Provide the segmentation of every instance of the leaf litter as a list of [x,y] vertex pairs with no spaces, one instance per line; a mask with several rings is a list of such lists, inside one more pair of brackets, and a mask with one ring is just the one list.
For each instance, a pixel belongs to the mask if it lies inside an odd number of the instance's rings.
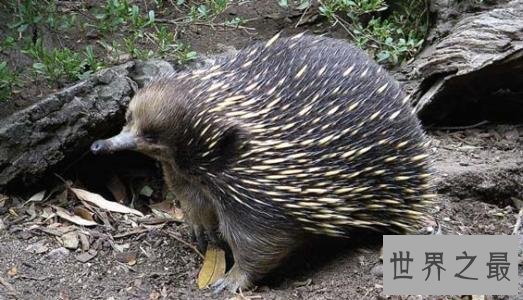
[[[110,246],[114,252],[114,259],[131,269],[140,262],[139,255],[149,256],[142,246],[138,251],[129,251],[129,243],[119,244],[114,239],[129,238],[140,239],[145,234],[152,231],[163,231],[175,240],[190,248],[203,259],[202,268],[194,282],[199,287],[204,288],[225,274],[226,267],[224,250],[210,246],[204,257],[190,242],[185,240],[183,236],[165,227],[168,223],[183,224],[184,218],[182,210],[176,206],[172,195],[164,195],[163,201],[156,201],[151,203],[153,194],[158,195],[149,185],[143,185],[138,195],[149,198],[150,204],[144,207],[150,211],[146,214],[134,208],[124,205],[130,200],[127,192],[127,188],[115,174],[107,185],[108,190],[115,201],[108,200],[101,194],[92,192],[77,184],[67,182],[59,189],[55,189],[48,192],[44,190],[37,193],[25,200],[17,199],[18,205],[11,206],[8,211],[7,219],[0,215],[0,221],[6,220],[12,230],[20,230],[27,238],[38,237],[38,233],[50,236],[61,246],[53,249],[52,245],[41,239],[28,246],[25,250],[35,255],[41,255],[65,258],[71,251],[76,252],[73,258],[82,263],[87,263],[95,258],[103,247]],[[2,206],[10,199],[6,196],[0,198]],[[137,199],[133,194],[132,200]]]

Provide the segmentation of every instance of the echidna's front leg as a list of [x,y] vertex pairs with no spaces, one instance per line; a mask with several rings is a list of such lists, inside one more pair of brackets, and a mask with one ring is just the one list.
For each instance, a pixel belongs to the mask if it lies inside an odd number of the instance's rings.
[[191,234],[193,239],[197,244],[200,251],[205,252],[208,240],[214,243],[218,243],[218,238],[216,234],[218,223],[215,209],[213,204],[198,188],[191,186],[191,184],[176,174],[173,168],[167,163],[163,163],[164,178],[169,188],[174,194],[179,203],[184,214],[186,223],[191,227]]
[[197,243],[199,250],[203,252],[206,250],[208,241],[215,244],[218,244],[218,238],[216,234],[218,223],[214,209],[211,203],[204,198],[200,193],[194,192],[187,192],[178,194],[178,198],[185,217],[186,222],[191,226],[191,233],[193,238]]

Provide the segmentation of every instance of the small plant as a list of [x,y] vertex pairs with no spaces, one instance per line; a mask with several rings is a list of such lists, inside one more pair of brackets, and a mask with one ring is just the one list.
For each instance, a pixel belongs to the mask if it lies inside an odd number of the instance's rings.
[[[293,8],[297,9],[298,10],[304,10],[308,8],[311,4],[309,0],[296,0],[298,1],[293,1],[295,2]],[[289,6],[289,1],[287,0],[279,0],[278,3],[281,7],[288,8]]]
[[[209,21],[213,19],[227,8],[230,2],[229,0],[207,0],[200,4],[199,5],[195,4],[190,5],[188,16],[189,21],[193,22],[200,20]],[[177,5],[184,5],[186,1],[178,1]]]
[[51,82],[61,82],[82,79],[89,73],[87,73],[89,66],[88,60],[79,53],[73,51],[67,48],[49,50],[43,47],[42,41],[39,38],[35,43],[23,51],[25,53],[32,57],[35,62],[33,63],[32,67],[36,75],[41,76]]
[[76,14],[75,13],[71,13],[67,15],[60,15],[52,13],[47,16],[46,22],[49,26],[51,28],[55,30],[59,30],[64,31],[71,29],[78,25],[78,19]]
[[172,53],[175,48],[175,37],[174,33],[169,30],[166,26],[159,26],[153,38],[154,39],[157,46],[160,57],[165,57],[166,54]]
[[148,12],[148,17],[146,18],[141,15],[139,7],[135,5],[133,5],[129,11],[129,19],[130,23],[135,30],[142,30],[147,27],[155,23],[155,14],[152,10]]
[[131,57],[139,59],[144,60],[154,57],[154,53],[152,50],[142,49],[138,46],[137,41],[140,37],[140,36],[135,34],[129,37],[127,37],[123,39],[125,51],[131,55]]
[[0,61],[0,101],[4,101],[6,100],[11,96],[13,87],[18,83],[18,79],[15,73],[8,69],[7,62],[3,61]]
[[246,23],[245,19],[241,17],[235,17],[232,19],[228,20],[224,22],[224,24],[232,26],[238,26],[242,25]]
[[93,14],[99,22],[94,26],[98,27],[101,32],[111,32],[111,33],[120,28],[121,25],[125,24],[128,18],[129,11],[130,7],[126,0],[107,0],[106,4],[102,10]]
[[152,37],[156,44],[157,48],[158,56],[162,58],[174,58],[178,64],[182,64],[195,59],[197,56],[196,52],[192,51],[189,46],[177,42],[174,33],[170,31],[167,27],[163,26],[159,26],[155,33]]
[[174,50],[176,62],[179,64],[184,64],[197,58],[197,54],[196,52],[191,50],[191,49],[187,44],[181,43],[177,43]]
[[89,73],[95,72],[104,67],[104,63],[97,58],[95,54],[92,46],[86,46],[85,53],[84,51],[85,59],[85,63],[89,68]]
[[23,1],[18,1],[16,6],[17,16],[18,20],[14,23],[10,24],[10,28],[16,29],[18,32],[22,33],[26,31],[30,27],[38,24],[42,21],[43,17],[40,13],[42,8],[36,0],[21,0]]
[[7,36],[2,40],[0,40],[0,52],[2,52],[8,50],[12,48],[16,45],[16,40],[15,38],[11,36]]
[[[398,64],[414,55],[420,48],[424,40],[428,24],[425,1],[419,0],[404,0],[391,2],[390,8],[385,0],[319,0],[319,13],[334,25],[340,25],[349,35],[355,44],[368,52],[379,62],[390,66]],[[311,2],[307,0],[296,0],[292,2],[294,9],[304,10],[311,7]],[[290,4],[289,0],[278,0],[279,5],[287,8]],[[388,14],[382,14],[385,10]]]
[[121,28],[121,26],[130,25],[131,29],[135,31],[139,31],[142,35],[144,29],[155,23],[155,13],[153,10],[149,11],[146,17],[141,15],[140,8],[136,5],[130,5],[127,0],[107,0],[106,4],[103,10],[94,13],[95,18],[99,21],[97,24],[91,25],[98,28],[103,33],[112,33]]

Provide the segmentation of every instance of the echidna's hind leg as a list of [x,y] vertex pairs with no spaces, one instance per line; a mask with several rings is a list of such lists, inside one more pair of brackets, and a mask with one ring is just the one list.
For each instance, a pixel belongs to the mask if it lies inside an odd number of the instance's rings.
[[223,224],[221,219],[220,230],[232,251],[234,259],[234,265],[224,277],[216,282],[211,288],[216,292],[226,289],[232,292],[236,292],[239,289],[245,290],[253,287],[255,283],[268,273],[277,267],[288,255],[292,251],[299,245],[298,235],[291,230],[285,230],[273,228],[269,229],[259,224],[252,223],[248,224],[229,223]]
[[250,288],[252,285],[252,283],[247,272],[241,270],[236,263],[234,265],[225,276],[217,280],[211,287],[214,293],[218,293],[226,289],[232,292],[236,292],[240,289],[244,290]]

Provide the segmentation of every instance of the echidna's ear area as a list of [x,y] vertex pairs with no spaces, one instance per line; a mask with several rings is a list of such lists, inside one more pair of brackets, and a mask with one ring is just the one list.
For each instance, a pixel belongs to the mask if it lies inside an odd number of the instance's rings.
[[210,169],[216,172],[220,172],[224,170],[231,164],[239,158],[241,154],[247,151],[249,138],[248,132],[244,129],[238,124],[231,124],[226,128],[221,136],[220,136],[216,146],[216,156],[218,159],[208,167]]
[[247,150],[249,142],[249,136],[248,131],[239,124],[215,119],[203,124],[201,123],[197,126],[185,124],[186,134],[182,135],[174,143],[174,160],[179,169],[191,175],[216,174],[225,170],[232,164],[239,159],[242,154]]

